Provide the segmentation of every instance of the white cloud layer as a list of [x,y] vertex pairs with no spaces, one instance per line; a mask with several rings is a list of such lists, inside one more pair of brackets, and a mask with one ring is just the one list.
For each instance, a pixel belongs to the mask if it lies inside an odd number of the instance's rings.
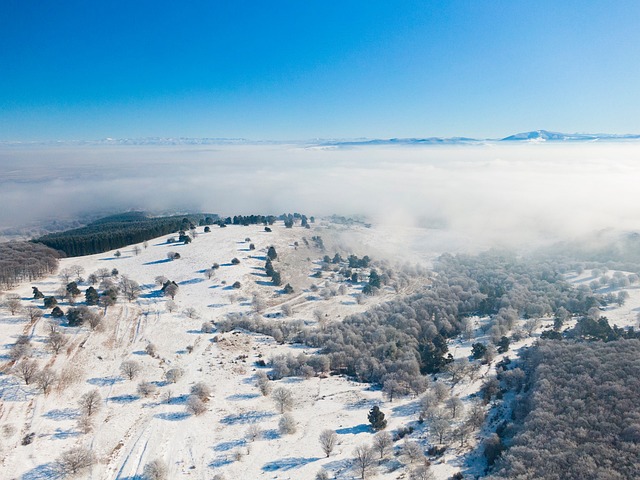
[[0,150],[1,228],[62,216],[67,217],[88,212],[139,209],[154,211],[203,211],[222,214],[302,212],[313,215],[336,214],[364,214],[379,222],[441,227],[484,242],[525,242],[575,236],[606,228],[629,230],[640,228],[640,143],[605,143],[539,144],[407,147],[307,148],[283,145],[98,147],[5,147]]

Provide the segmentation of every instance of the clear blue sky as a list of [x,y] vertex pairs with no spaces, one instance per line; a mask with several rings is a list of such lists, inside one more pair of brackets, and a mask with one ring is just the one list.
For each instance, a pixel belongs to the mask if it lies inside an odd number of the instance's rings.
[[569,132],[640,133],[640,1],[529,1],[327,1],[300,0],[282,1],[188,1],[96,0],[68,1],[2,0],[0,4],[0,140],[88,139],[159,136],[242,137],[253,139],[306,139],[310,138],[464,136],[492,137],[541,128]]

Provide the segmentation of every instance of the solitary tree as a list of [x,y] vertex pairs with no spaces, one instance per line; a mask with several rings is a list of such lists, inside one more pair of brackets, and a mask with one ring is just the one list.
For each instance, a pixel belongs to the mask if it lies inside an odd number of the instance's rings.
[[281,414],[289,410],[293,407],[293,396],[290,390],[286,388],[282,387],[277,387],[273,392],[271,396]]
[[336,432],[329,429],[327,429],[322,431],[319,437],[320,444],[323,451],[328,458],[335,447],[338,438]]
[[384,413],[380,410],[378,406],[374,406],[368,413],[368,419],[374,431],[382,430],[387,427],[387,423]]
[[97,389],[91,391],[86,393],[81,396],[78,402],[81,410],[86,416],[91,416],[99,410],[101,406],[102,399]]
[[133,360],[129,360],[123,362],[120,367],[121,373],[130,380],[132,380],[137,376],[141,369],[141,367],[139,363]]

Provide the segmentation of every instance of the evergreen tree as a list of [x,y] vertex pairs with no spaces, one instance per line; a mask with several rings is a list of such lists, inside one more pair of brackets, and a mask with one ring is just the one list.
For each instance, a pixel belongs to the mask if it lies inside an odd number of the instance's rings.
[[85,292],[85,297],[87,305],[98,305],[99,301],[99,295],[95,288],[91,285]]
[[51,296],[44,298],[44,308],[47,309],[56,307],[57,303],[57,301],[55,297]]
[[51,312],[51,316],[55,318],[60,318],[64,316],[64,312],[62,310],[59,306],[54,306],[54,307]]
[[382,430],[387,427],[387,422],[385,419],[385,414],[380,410],[378,406],[374,406],[368,413],[368,419],[374,431],[378,431]]
[[66,285],[66,289],[67,293],[75,297],[81,294],[81,292],[78,287],[76,282],[71,282]]
[[376,271],[372,269],[369,276],[369,285],[374,288],[380,288],[380,280],[379,276]]
[[33,288],[32,286],[33,294],[33,298],[36,299],[40,299],[44,298],[44,295],[40,292],[38,288],[34,286]]
[[277,257],[277,253],[275,247],[271,246],[270,246],[267,253],[267,257],[271,260],[275,260]]
[[276,271],[275,270],[271,276],[273,284],[277,286],[281,285],[281,276],[279,272]]
[[292,286],[288,283],[287,283],[284,288],[283,291],[285,294],[290,294],[294,293],[294,290]]

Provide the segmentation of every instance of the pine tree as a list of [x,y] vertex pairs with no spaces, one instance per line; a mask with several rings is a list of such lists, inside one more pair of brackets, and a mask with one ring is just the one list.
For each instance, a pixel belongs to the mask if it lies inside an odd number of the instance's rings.
[[274,247],[272,246],[270,246],[267,253],[267,257],[271,260],[275,260],[277,257],[277,253]]
[[98,293],[94,287],[90,286],[85,292],[85,296],[87,305],[98,305],[99,301],[100,298]]
[[384,413],[380,410],[378,406],[374,406],[369,412],[368,419],[374,431],[382,430],[387,427],[387,423]]

